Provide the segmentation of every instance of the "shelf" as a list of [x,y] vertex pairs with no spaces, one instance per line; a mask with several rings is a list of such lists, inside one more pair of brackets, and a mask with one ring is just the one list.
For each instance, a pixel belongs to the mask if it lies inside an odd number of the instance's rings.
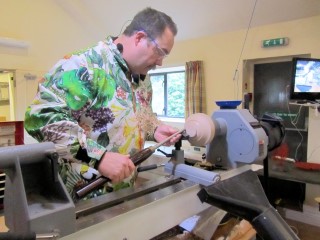
[[316,108],[320,107],[320,103],[307,103],[309,102],[304,103],[290,102],[289,101],[289,105],[303,106],[306,107]]
[[308,132],[308,129],[303,128],[305,129],[299,128],[285,128],[286,131],[293,131],[304,132]]

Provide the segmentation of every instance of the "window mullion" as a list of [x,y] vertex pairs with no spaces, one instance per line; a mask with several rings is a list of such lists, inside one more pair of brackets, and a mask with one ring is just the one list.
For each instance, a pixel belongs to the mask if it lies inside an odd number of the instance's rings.
[[167,102],[168,97],[167,82],[167,73],[165,73],[164,76],[164,107],[165,105],[164,110],[164,115],[167,116],[168,114],[168,100]]

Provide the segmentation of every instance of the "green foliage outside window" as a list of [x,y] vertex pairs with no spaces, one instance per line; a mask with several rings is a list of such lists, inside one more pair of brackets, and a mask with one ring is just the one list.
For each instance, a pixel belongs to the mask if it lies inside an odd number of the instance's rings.
[[178,72],[170,72],[162,73],[150,74],[150,78],[152,83],[153,91],[153,101],[152,103],[153,111],[159,116],[178,118],[184,118],[185,104],[185,71],[180,71]]

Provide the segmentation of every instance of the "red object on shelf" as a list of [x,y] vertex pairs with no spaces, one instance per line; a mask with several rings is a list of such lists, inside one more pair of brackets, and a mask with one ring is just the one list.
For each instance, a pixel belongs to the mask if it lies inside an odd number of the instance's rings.
[[279,147],[273,150],[272,155],[273,157],[278,156],[284,159],[284,161],[286,157],[287,158],[289,154],[289,148],[287,143],[282,143]]
[[6,121],[4,122],[0,122],[0,147],[2,146],[19,145],[23,145],[24,143],[24,122],[22,121]]
[[306,162],[296,162],[294,163],[295,167],[306,170],[320,170],[320,164],[316,163]]

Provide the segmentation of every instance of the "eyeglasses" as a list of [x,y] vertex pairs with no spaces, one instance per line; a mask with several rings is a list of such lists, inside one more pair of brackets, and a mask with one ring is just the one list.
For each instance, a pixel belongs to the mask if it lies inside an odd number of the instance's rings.
[[161,48],[160,47],[156,41],[150,37],[148,35],[148,37],[150,40],[154,45],[158,55],[160,58],[164,58],[168,56],[168,54]]
[[151,36],[150,38],[150,35],[143,29],[140,30],[143,31],[146,35],[149,40],[153,43],[157,52],[157,55],[161,58],[163,59],[164,58],[168,56],[168,55],[158,44]]

